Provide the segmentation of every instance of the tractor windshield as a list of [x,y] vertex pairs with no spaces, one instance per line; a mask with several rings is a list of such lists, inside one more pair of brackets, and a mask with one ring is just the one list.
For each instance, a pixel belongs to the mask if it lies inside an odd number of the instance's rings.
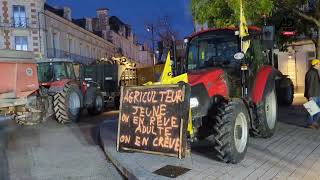
[[187,57],[188,61],[188,70],[205,69],[203,68],[216,67],[233,68],[240,63],[234,59],[234,55],[239,51],[239,42],[236,36],[207,36],[205,37],[201,37],[195,38],[191,41],[189,45]]

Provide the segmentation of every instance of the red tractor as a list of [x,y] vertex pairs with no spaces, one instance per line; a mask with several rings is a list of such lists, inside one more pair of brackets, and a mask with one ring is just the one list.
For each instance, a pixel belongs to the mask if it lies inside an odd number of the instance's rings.
[[73,122],[77,121],[82,109],[87,109],[90,114],[98,114],[102,112],[104,107],[104,100],[102,96],[98,85],[93,83],[87,85],[86,81],[78,79],[75,74],[73,62],[65,60],[53,60],[38,62],[35,61],[32,52],[15,51],[7,50],[1,50],[0,61],[1,72],[0,75],[0,89],[0,120],[8,120],[15,119],[19,124],[32,125],[46,119],[50,116],[54,115],[58,122],[62,123]]
[[277,121],[278,106],[277,103],[277,90],[288,97],[285,101],[289,104],[293,95],[292,86],[292,81],[284,76],[276,69],[272,65],[263,46],[262,36],[260,28],[254,27],[249,27],[251,46],[245,55],[241,51],[241,41],[239,37],[239,30],[235,28],[210,29],[196,33],[184,41],[187,41],[186,69],[191,87],[190,105],[192,113],[192,129],[189,129],[191,143],[208,137],[213,141],[217,158],[225,162],[232,163],[237,163],[243,159],[247,150],[248,141],[249,135],[266,138],[271,137],[275,132]]
[[48,96],[53,109],[52,113],[54,113],[56,120],[61,123],[76,122],[80,114],[82,109],[87,109],[89,113],[94,115],[102,112],[104,107],[104,100],[98,85],[85,83],[87,82],[78,78],[77,78],[74,70],[74,66],[73,62],[66,60],[52,60],[48,61],[38,62],[38,76],[40,84],[40,91],[43,96]]

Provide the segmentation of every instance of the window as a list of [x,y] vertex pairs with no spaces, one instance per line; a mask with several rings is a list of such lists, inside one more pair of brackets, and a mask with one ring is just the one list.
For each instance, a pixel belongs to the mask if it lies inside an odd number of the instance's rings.
[[68,50],[69,53],[73,53],[73,43],[72,39],[67,40],[69,41],[68,44],[69,45]]
[[16,36],[15,39],[15,49],[18,50],[24,51],[28,51],[28,41],[26,36]]
[[13,26],[16,27],[21,27],[26,28],[27,26],[27,21],[25,7],[20,5],[13,5]]

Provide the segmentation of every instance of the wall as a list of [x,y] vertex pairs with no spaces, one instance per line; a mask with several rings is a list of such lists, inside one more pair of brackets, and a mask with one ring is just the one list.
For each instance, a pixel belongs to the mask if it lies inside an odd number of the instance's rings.
[[[38,12],[43,11],[44,0],[30,0],[26,1],[18,0],[0,0],[0,12],[1,20],[0,35],[1,33],[0,40],[0,49],[15,49],[15,36],[28,36],[28,51],[34,51],[38,58],[40,55],[40,46],[38,26]],[[25,8],[27,24],[26,27],[13,27],[13,5],[23,5]]]

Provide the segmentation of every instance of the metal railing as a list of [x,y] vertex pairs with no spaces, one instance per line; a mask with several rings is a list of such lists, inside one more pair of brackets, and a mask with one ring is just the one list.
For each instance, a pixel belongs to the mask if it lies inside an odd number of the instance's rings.
[[79,63],[86,64],[90,64],[96,61],[98,59],[82,56],[77,54],[69,53],[69,52],[57,49],[50,48],[48,49],[47,50],[47,57],[50,58],[59,58],[68,59],[74,62]]
[[25,17],[12,17],[11,20],[11,26],[15,28],[25,28],[29,27],[29,19]]

